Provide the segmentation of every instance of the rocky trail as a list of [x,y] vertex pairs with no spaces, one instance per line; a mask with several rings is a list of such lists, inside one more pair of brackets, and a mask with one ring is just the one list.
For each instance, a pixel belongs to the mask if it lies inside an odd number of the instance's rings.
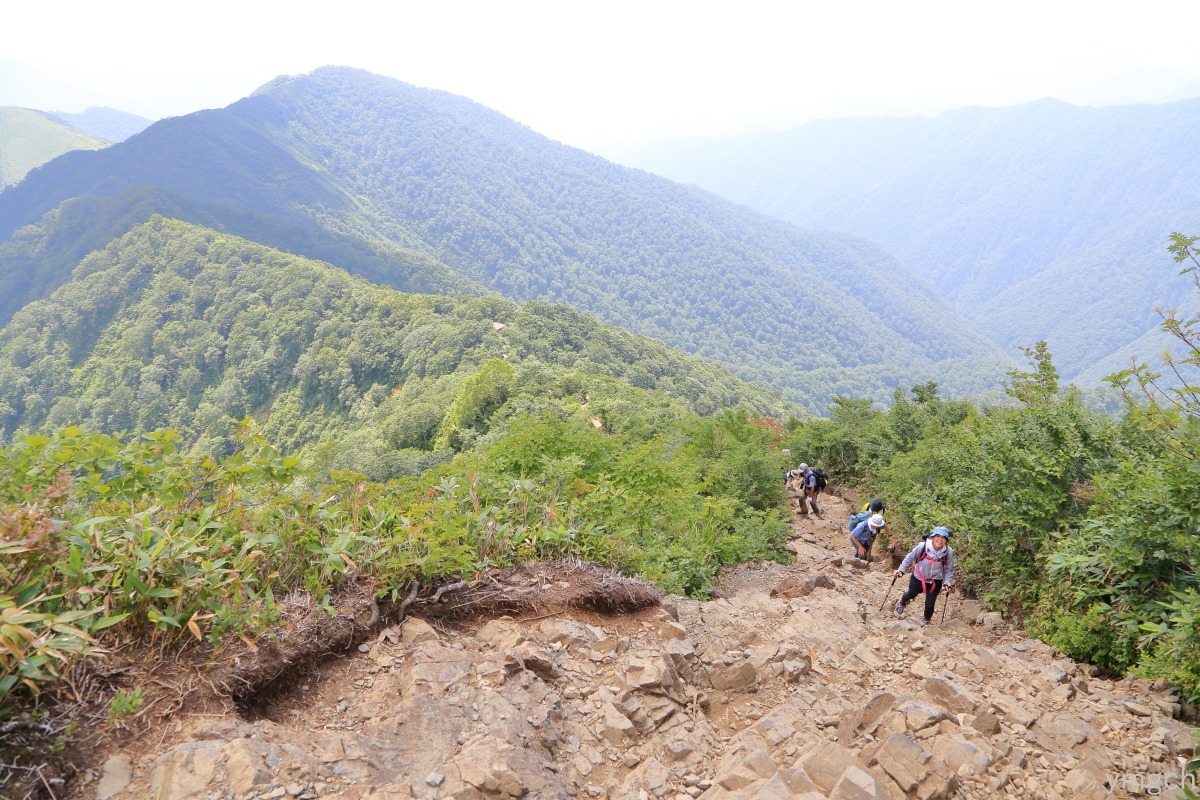
[[[868,564],[849,557],[846,499],[826,496],[821,518],[796,517],[793,564],[741,565],[722,576],[717,599],[703,602],[674,597],[637,612],[527,614],[452,625],[411,618],[239,707],[241,712],[181,710],[117,749],[62,791],[75,800],[215,800],[227,798],[373,800],[408,798],[788,798],[849,800],[919,798],[1092,798],[1155,795],[1164,784],[1179,786],[1180,764],[1192,751],[1191,731],[1171,716],[1180,708],[1169,691],[1140,680],[1107,681],[956,595],[944,622],[921,629],[916,606],[902,619],[878,610],[891,581],[890,559]],[[529,592],[561,592],[571,574],[527,572]]]

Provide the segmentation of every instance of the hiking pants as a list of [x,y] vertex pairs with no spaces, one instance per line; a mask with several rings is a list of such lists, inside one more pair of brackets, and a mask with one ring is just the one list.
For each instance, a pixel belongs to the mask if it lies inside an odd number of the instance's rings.
[[[925,586],[931,589],[925,594],[924,610],[924,619],[928,621],[932,620],[937,597],[941,590],[944,581],[940,580],[925,580]],[[900,602],[905,606],[922,591],[922,582],[914,575],[910,574],[909,588],[901,598]]]
[[864,553],[862,558],[867,559],[870,555],[873,543],[869,544],[865,544],[858,540],[852,535],[849,538],[855,553],[857,557],[857,549],[856,544],[864,549]]

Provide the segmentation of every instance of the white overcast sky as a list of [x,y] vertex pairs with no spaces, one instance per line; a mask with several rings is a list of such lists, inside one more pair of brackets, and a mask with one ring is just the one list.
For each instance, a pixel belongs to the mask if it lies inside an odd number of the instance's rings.
[[885,113],[927,114],[965,105],[1001,106],[1052,96],[1083,104],[1119,101],[1157,101],[1186,86],[1200,95],[1200,0],[1057,1],[867,0],[684,2],[647,0],[466,2],[462,0],[348,0],[318,4],[213,0],[205,3],[117,0],[113,3],[20,0],[6,5],[0,48],[0,104],[73,112],[101,104],[155,119],[229,104],[280,74],[298,74],[329,64],[351,66],[467,96],[562,142],[601,152],[611,146],[684,135],[718,135],[792,126],[812,118]]

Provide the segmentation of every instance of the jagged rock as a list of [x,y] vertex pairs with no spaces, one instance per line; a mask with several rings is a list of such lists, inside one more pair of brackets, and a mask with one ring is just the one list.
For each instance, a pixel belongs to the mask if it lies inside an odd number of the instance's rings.
[[976,715],[969,724],[973,728],[988,736],[993,736],[1001,732],[1001,726],[999,720],[994,714],[989,711],[983,711]]
[[692,684],[696,682],[694,671],[694,666],[698,661],[693,645],[685,640],[668,640],[662,643],[662,653],[669,658],[676,673],[687,683]]
[[753,665],[748,660],[741,663],[724,667],[715,667],[709,671],[709,678],[714,689],[738,692],[750,691],[756,687],[758,682],[758,675]]
[[658,632],[661,639],[670,639],[683,640],[687,638],[687,632],[685,628],[677,622],[673,621],[660,623],[658,627]]
[[761,736],[770,746],[778,746],[791,738],[796,732],[798,727],[797,722],[788,709],[780,708],[765,716],[753,725],[753,730]]
[[809,779],[822,793],[829,795],[849,768],[859,768],[858,762],[853,753],[844,747],[834,742],[826,742],[810,752],[801,760],[800,765]]
[[528,639],[524,629],[520,624],[507,617],[503,617],[488,622],[474,634],[476,638],[489,644],[497,650],[503,652]]
[[[861,643],[855,648],[851,655],[852,659],[856,659],[861,662],[868,668],[872,670],[880,669],[886,665],[886,661],[877,654],[875,650],[879,643],[869,640]],[[857,669],[853,664],[847,664],[844,668],[851,669]]]
[[616,655],[625,651],[628,647],[628,639],[605,635],[590,644],[590,648],[593,652],[601,656],[608,655]]
[[256,742],[246,739],[237,739],[226,744],[223,748],[225,759],[225,769],[229,786],[237,797],[246,797],[254,791],[256,787],[271,783],[272,776],[266,765],[264,748]]
[[780,774],[775,774],[761,785],[753,787],[752,797],[756,800],[792,800],[796,795]]
[[997,757],[983,742],[976,743],[955,735],[943,734],[933,738],[930,750],[934,756],[944,762],[950,771],[962,775],[984,775]]
[[462,757],[456,760],[461,780],[485,793],[517,798],[525,796],[528,792],[528,788],[517,773],[502,756],[484,748],[472,751],[464,751]]
[[599,734],[606,740],[614,744],[621,744],[627,739],[632,739],[635,735],[635,725],[611,703],[605,703],[602,709],[603,717],[602,724]]
[[779,776],[795,796],[806,797],[812,795],[821,796],[816,785],[803,768],[780,769]]
[[905,714],[908,731],[915,732],[923,730],[937,724],[942,720],[947,718],[946,712],[930,703],[918,700],[910,700],[903,709]]
[[133,768],[132,758],[126,753],[118,753],[109,757],[104,764],[101,771],[101,777],[97,786],[97,800],[109,800],[124,790],[132,780]]
[[561,677],[561,673],[553,658],[546,649],[530,641],[524,641],[506,651],[504,663],[505,668],[510,674],[520,670],[528,670],[545,680],[554,680]]
[[922,679],[926,679],[932,676],[933,672],[932,666],[928,660],[922,657],[915,660],[909,667],[909,673],[915,677]]
[[993,631],[1003,626],[1004,622],[1003,617],[999,612],[986,612],[981,614],[978,623],[987,631]]
[[547,642],[569,648],[590,644],[601,638],[600,632],[590,626],[568,619],[549,619],[542,622],[539,627],[539,631]]
[[1173,720],[1162,720],[1154,733],[1158,734],[1172,756],[1190,756],[1195,753],[1196,743],[1192,729]]
[[1122,703],[1123,708],[1131,714],[1141,717],[1149,717],[1154,714],[1154,710],[1149,706],[1145,704],[1127,700]]
[[667,748],[669,756],[672,761],[683,761],[696,752],[698,747],[691,741],[684,740],[680,741],[672,742]]
[[403,622],[400,631],[400,639],[402,644],[411,646],[426,642],[439,642],[439,637],[435,629],[426,621],[417,617],[408,617]]
[[783,662],[784,676],[789,683],[797,682],[800,678],[807,674],[811,671],[811,659],[805,656],[803,660],[787,660]]
[[874,732],[881,719],[896,706],[897,698],[893,694],[885,692],[874,695],[861,707],[844,716],[838,726],[838,741],[843,744],[848,744],[855,738],[864,733],[870,734]]
[[149,789],[152,800],[182,800],[203,791],[215,775],[220,762],[222,743],[212,741],[186,742],[174,748],[158,758],[152,766]]
[[718,767],[715,780],[716,785],[727,791],[736,791],[752,785],[758,781],[759,776],[747,767],[743,761],[738,761],[725,767]]
[[1062,782],[1062,787],[1074,793],[1074,797],[1081,798],[1106,797],[1110,795],[1110,787],[1106,785],[1108,779],[1104,765],[1094,759],[1090,759],[1069,770]]
[[833,580],[827,575],[822,573],[802,579],[792,576],[785,578],[776,588],[771,591],[770,596],[791,599],[805,597],[812,593],[817,587],[832,589],[836,586]]
[[1011,698],[1005,696],[994,700],[991,706],[1009,720],[1027,728],[1035,722],[1041,715],[1026,708]]
[[936,703],[954,714],[971,712],[980,706],[980,701],[954,682],[941,677],[930,677],[924,681],[924,690]]
[[643,763],[628,776],[622,785],[620,797],[635,797],[639,791],[644,791],[655,797],[664,797],[670,790],[670,772],[657,759],[651,758]]
[[830,800],[888,800],[888,795],[878,785],[874,777],[856,765],[851,765],[845,771],[829,795]]
[[1098,731],[1090,725],[1078,719],[1058,717],[1044,717],[1038,720],[1035,728],[1039,741],[1052,740],[1057,750],[1064,751],[1070,750],[1098,735]]
[[763,749],[758,749],[745,760],[745,765],[752,772],[761,778],[768,778],[774,775],[778,772],[778,765],[767,754]]

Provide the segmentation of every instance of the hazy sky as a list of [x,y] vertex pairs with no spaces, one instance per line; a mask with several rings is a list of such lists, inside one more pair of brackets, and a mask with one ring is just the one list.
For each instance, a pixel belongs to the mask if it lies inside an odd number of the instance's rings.
[[862,0],[807,2],[656,2],[652,0],[505,2],[343,0],[314,6],[253,0],[174,3],[122,0],[110,4],[67,0],[51,3],[7,3],[0,47],[0,104],[77,112],[90,105],[106,105],[153,118],[227,105],[280,74],[297,74],[331,63],[355,67],[467,96],[562,142],[601,152],[609,146],[683,135],[718,135],[792,126],[811,118],[884,113],[930,113],[965,105],[1008,105],[1052,95],[1077,103],[1160,100],[1186,87],[1200,95],[1200,0],[1058,2],[1051,0],[997,2]]

